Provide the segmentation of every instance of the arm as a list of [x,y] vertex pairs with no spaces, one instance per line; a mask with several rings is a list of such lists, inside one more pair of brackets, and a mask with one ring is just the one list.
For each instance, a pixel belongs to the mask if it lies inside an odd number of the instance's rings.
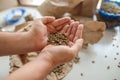
[[[0,32],[0,56],[6,55],[21,54],[27,53],[29,52],[41,50],[47,43],[47,39],[46,36],[43,35],[47,34],[47,30],[45,25],[44,24],[50,23],[54,21],[56,19],[53,17],[44,17],[44,18],[37,20],[33,21],[32,23],[32,27],[30,31],[26,32],[12,32],[14,33],[6,32]],[[39,42],[39,47],[38,45]]]
[[7,55],[18,54],[22,54],[34,51],[39,51],[44,48],[45,45],[46,47],[47,43],[47,33],[54,32],[56,29],[56,27],[63,27],[63,25],[68,24],[70,22],[70,18],[63,18],[55,20],[55,18],[53,17],[43,17],[45,18],[38,19],[32,22],[32,29],[31,27],[30,31],[26,32],[12,33],[4,32],[0,32],[0,56]]
[[[7,54],[11,55],[17,53],[19,54],[29,52],[35,50],[34,47],[34,43],[31,43],[32,40],[33,42],[32,38],[29,37],[27,32],[15,33],[1,32],[0,33],[0,56],[5,55],[9,55]],[[29,44],[30,45],[25,45],[25,44]]]
[[[39,55],[35,60],[27,64],[21,68],[9,75],[5,80],[44,80],[44,79],[53,68],[60,64],[62,64],[69,61],[73,59],[80,50],[82,46],[83,41],[80,37],[76,35],[74,38],[78,39],[70,46],[61,46],[63,45],[59,46],[49,45],[44,48]],[[82,30],[79,30],[80,31],[76,33],[79,35],[83,35],[78,33],[81,33]],[[80,26],[81,28],[82,29],[82,26]],[[78,29],[80,29],[79,26]]]
[[16,71],[9,75],[5,80],[44,80],[44,79],[46,76],[54,67],[51,63],[44,59],[36,59],[36,60],[29,63],[24,66]]
[[50,72],[58,65],[69,61],[73,59],[79,51],[81,49],[82,43],[83,42],[81,39],[77,41],[76,42],[72,47],[64,46],[54,46],[50,45],[46,47],[38,57],[37,59],[27,64],[21,68],[17,70],[8,76],[5,80],[44,80],[44,79],[48,74]]

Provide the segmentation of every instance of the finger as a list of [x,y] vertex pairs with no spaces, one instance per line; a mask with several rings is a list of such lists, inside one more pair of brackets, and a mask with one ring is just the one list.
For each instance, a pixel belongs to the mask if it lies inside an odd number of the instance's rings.
[[63,25],[56,27],[56,30],[61,31],[59,30],[63,30],[61,29],[66,25],[70,25],[73,21],[74,23],[74,20],[70,20],[70,22],[66,23],[63,24]]
[[69,24],[68,22],[69,26],[72,22],[76,22],[74,20],[70,20]]
[[56,28],[57,31],[61,31],[64,27],[65,26],[70,24],[66,23],[62,25],[57,27]]
[[78,34],[78,38],[82,38],[83,26],[84,28],[83,24],[80,24],[78,30],[79,30],[78,33],[75,34]]
[[71,34],[75,34],[76,31],[78,27],[79,23],[77,20],[73,25],[71,32]]
[[58,27],[66,23],[69,23],[71,19],[70,17],[66,17],[62,18],[56,20],[51,24],[55,27]]
[[53,32],[57,30],[50,24],[47,24],[47,27],[48,33],[52,33]]
[[41,21],[45,24],[51,23],[51,22],[55,21],[55,17],[51,16],[46,16],[42,18],[41,17]]
[[75,21],[73,19],[72,21],[71,19],[70,24]]
[[73,25],[72,30],[71,28],[70,39],[72,42],[74,38],[78,27],[79,23],[77,20]]
[[69,27],[66,33],[67,36],[69,37],[70,34],[73,26],[74,24],[74,22],[72,22]]
[[75,51],[74,55],[75,55],[79,52],[82,47],[83,41],[83,39],[78,39],[78,41],[77,39],[75,43],[71,48]]
[[68,45],[71,47],[73,46],[73,42],[69,41]]
[[75,42],[76,40],[82,38],[83,25],[84,24],[80,24],[77,29],[75,36],[73,41]]
[[66,33],[68,28],[69,28],[69,25],[65,25],[61,31],[60,32],[60,33],[65,34]]
[[73,42],[73,39],[74,35],[72,34],[69,35],[69,40]]

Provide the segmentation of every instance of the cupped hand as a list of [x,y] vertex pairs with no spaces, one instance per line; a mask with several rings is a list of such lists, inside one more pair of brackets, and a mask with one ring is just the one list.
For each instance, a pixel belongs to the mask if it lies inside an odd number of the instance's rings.
[[74,42],[72,46],[64,46],[60,45],[60,46],[49,45],[47,46],[42,50],[40,55],[38,56],[41,58],[43,58],[53,65],[54,67],[58,65],[63,64],[63,63],[71,61],[77,54],[80,50],[82,46],[83,40],[81,39],[77,39],[79,40],[76,40],[75,44]]
[[[48,62],[49,62],[54,66],[58,66],[56,65],[62,64],[69,61],[73,59],[80,50],[82,47],[83,39],[81,37],[82,35],[83,25],[78,25],[76,29],[73,33],[74,37],[72,38],[70,39],[72,39],[69,44],[68,46],[64,46],[62,45],[58,46],[50,45],[47,46],[42,50],[40,56],[39,54],[39,58],[42,58],[48,60]],[[69,32],[71,32],[71,30],[67,31],[70,33],[66,35],[68,35],[73,34]],[[71,25],[73,25],[72,22]],[[74,28],[75,26],[76,25],[73,26]],[[76,22],[74,23],[76,24]]]
[[32,37],[31,38],[32,44],[34,41],[34,50],[37,51],[43,49],[47,44],[48,37],[47,36],[48,34],[54,32],[58,30],[67,24],[69,24],[71,19],[68,17],[58,19],[54,20],[56,19],[53,17],[46,17],[38,19],[37,19],[33,21],[32,22],[32,26],[31,24],[32,27],[28,33],[28,36]]

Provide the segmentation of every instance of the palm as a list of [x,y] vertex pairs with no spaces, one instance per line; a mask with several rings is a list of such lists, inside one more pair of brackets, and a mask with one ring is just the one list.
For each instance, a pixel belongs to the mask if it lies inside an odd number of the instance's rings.
[[82,46],[83,41],[81,40],[83,39],[79,39],[74,43],[73,44],[70,48],[70,46],[64,46],[60,45],[60,46],[49,45],[44,48],[41,52],[40,56],[38,56],[46,59],[55,66],[60,65],[58,64],[62,64],[69,61],[73,59],[80,50]]
[[[66,33],[66,37],[67,35],[71,40],[69,45],[68,46],[64,46],[60,45],[60,46],[49,45],[44,48],[41,52],[42,53],[46,53],[42,55],[46,55],[47,59],[48,57],[50,61],[51,59],[51,63],[52,61],[54,65],[58,65],[63,63],[66,62],[67,62],[73,59],[79,51],[81,49],[82,45],[82,41],[78,40],[81,39],[82,35],[82,31],[83,27],[82,25],[78,25],[78,23],[74,22],[75,23],[71,23],[69,27],[66,28],[68,28],[66,32],[65,28],[66,26],[62,29],[61,28],[61,33],[65,33],[64,32]],[[71,28],[71,25],[74,25],[72,27],[75,27],[76,28],[74,32],[70,32],[73,30],[70,30]],[[70,36],[71,34],[74,35],[72,38]]]
[[47,38],[48,40],[47,34],[54,32],[57,30],[58,30],[64,26],[65,25],[69,23],[70,22],[70,18],[64,18],[56,19],[55,21],[54,17],[45,17],[47,18],[37,19],[36,20],[32,22],[32,24],[33,22],[32,27],[30,31],[29,32],[31,37],[32,35],[32,39],[34,39],[36,50],[40,50],[46,46],[47,44]]
[[[69,48],[71,47],[65,46],[59,46],[49,45],[45,47],[41,52],[50,52],[45,54],[48,56],[50,56],[50,59],[52,59],[52,62],[56,65],[58,64],[56,63],[62,64],[62,63],[70,61],[73,57],[74,56],[74,52]],[[69,57],[68,58],[68,56],[69,56]]]

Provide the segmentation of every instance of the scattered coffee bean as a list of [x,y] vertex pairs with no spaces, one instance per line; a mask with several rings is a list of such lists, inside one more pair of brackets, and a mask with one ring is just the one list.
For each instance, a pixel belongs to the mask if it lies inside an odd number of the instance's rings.
[[120,68],[120,65],[116,66],[119,68]]
[[110,69],[110,66],[107,66],[107,69]]
[[105,58],[107,58],[107,55],[105,55]]
[[119,48],[118,44],[116,47]]
[[118,51],[116,54],[117,55],[119,55]]
[[114,58],[114,60],[117,60],[117,58]]
[[77,55],[74,60],[75,63],[79,63],[80,59],[81,58]]
[[26,22],[29,21],[33,21],[34,20],[32,15],[30,14],[28,15],[24,18]]
[[120,61],[119,64],[120,66]]
[[26,28],[24,28],[25,33],[27,31],[29,30]]
[[95,62],[96,61],[92,61],[93,65]]
[[83,76],[83,73],[81,73],[81,76]]
[[115,46],[115,44],[111,45],[114,46]]

